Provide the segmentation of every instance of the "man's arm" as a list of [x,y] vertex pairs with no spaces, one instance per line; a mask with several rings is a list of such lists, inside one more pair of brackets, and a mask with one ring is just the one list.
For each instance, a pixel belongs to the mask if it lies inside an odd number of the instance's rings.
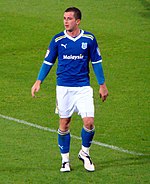
[[41,81],[40,80],[36,80],[36,81],[32,87],[31,89],[31,93],[32,97],[35,97],[35,92],[38,92],[40,89]]
[[99,90],[100,98],[102,98],[103,103],[106,99],[108,95],[108,90],[105,83],[101,85],[100,86]]
[[52,65],[50,65],[43,63],[40,70],[36,81],[32,87],[31,92],[32,97],[35,97],[35,92],[38,92],[40,90],[40,86],[41,84],[44,80],[48,74],[50,70],[52,67]]
[[33,86],[31,90],[32,97],[35,97],[35,92],[38,92],[40,90],[40,86],[41,84],[44,80],[50,71],[56,60],[58,54],[57,51],[57,46],[55,42],[55,37],[53,37],[52,41],[51,41],[47,51],[45,57],[44,61],[41,67],[36,81]]
[[102,62],[98,62],[95,64],[96,63],[92,63],[93,69],[97,79],[98,83],[100,86],[99,90],[100,98],[102,98],[103,103],[106,99],[108,95],[108,90],[105,83],[105,79],[102,66],[101,63]]

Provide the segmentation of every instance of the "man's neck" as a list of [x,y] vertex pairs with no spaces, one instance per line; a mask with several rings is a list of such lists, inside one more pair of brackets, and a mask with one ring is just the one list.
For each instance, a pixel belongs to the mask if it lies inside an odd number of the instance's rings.
[[80,29],[76,29],[78,30],[70,31],[66,31],[67,34],[72,37],[77,37],[80,33]]

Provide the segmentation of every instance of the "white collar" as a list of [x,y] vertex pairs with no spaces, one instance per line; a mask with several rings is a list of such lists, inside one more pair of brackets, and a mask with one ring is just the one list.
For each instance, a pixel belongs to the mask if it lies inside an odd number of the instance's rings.
[[82,29],[80,33],[76,38],[75,36],[75,38],[68,35],[65,29],[64,32],[64,33],[67,38],[75,42],[77,40],[83,36],[84,31]]

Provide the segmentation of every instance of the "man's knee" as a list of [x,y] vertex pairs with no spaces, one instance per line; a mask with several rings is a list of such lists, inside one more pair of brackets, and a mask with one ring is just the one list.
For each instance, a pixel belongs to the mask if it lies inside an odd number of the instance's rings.
[[59,125],[59,129],[64,132],[68,131],[69,129],[71,118],[60,118]]
[[94,127],[94,118],[92,117],[87,117],[83,118],[84,127],[89,130],[92,130]]

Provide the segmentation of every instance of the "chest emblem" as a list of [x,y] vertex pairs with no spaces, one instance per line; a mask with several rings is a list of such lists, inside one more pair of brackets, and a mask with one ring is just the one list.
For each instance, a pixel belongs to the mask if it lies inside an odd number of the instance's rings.
[[87,50],[87,43],[83,42],[82,43],[81,48],[85,50],[86,48]]
[[62,47],[66,48],[67,46],[67,44],[61,44]]

